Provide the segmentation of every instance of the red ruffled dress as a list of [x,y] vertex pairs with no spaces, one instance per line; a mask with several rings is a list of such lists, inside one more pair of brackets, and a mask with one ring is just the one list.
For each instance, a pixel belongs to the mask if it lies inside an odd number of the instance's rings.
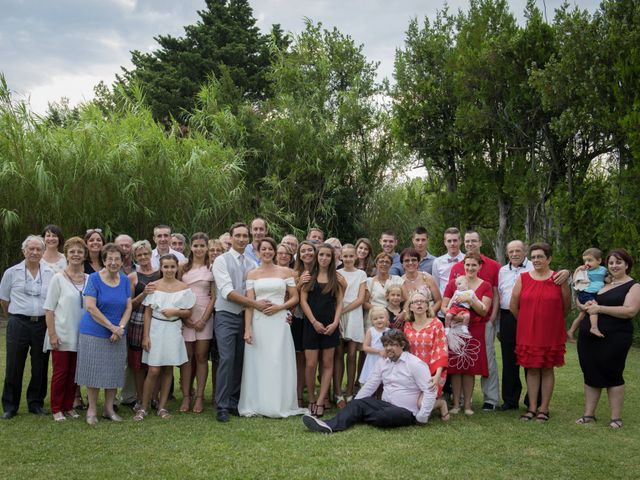
[[564,365],[565,345],[567,337],[565,329],[564,308],[562,296],[562,287],[554,283],[553,276],[546,280],[534,280],[529,273],[522,273],[520,277],[522,285],[519,304],[519,311],[517,320],[516,347],[515,351],[518,364],[525,368],[552,368]]
[[440,397],[446,381],[448,362],[448,354],[447,341],[442,323],[439,319],[435,318],[426,326],[417,332],[412,323],[406,322],[404,326],[404,332],[409,342],[409,352],[416,356],[428,365],[432,377],[438,368],[442,367],[443,369],[437,384],[438,386],[437,397]]

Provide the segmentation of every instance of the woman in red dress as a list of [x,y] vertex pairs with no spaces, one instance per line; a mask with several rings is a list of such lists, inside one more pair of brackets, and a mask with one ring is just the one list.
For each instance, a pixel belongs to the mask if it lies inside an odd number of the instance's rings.
[[430,371],[433,388],[437,389],[436,400],[433,409],[439,408],[442,420],[447,422],[449,418],[447,403],[442,397],[442,390],[446,380],[448,363],[448,353],[447,342],[442,322],[436,317],[433,308],[433,301],[430,302],[424,293],[414,291],[409,300],[409,305],[406,323],[404,325],[404,332],[409,342],[409,352],[416,356],[428,365]]
[[[535,418],[542,423],[549,420],[549,406],[555,382],[554,367],[564,366],[566,335],[565,316],[570,308],[570,289],[566,282],[559,286],[554,283],[555,272],[550,269],[551,247],[545,243],[532,244],[529,250],[529,257],[534,267],[534,271],[522,273],[515,283],[510,304],[510,310],[517,319],[516,346],[515,351],[518,365],[528,369],[526,377],[529,403],[529,410],[519,418],[526,421]],[[538,407],[539,393],[542,401]]]
[[[475,375],[488,376],[488,367],[485,342],[485,325],[490,316],[493,293],[491,285],[477,276],[483,261],[479,253],[475,252],[468,252],[464,258],[464,270],[469,286],[476,293],[469,300],[471,306],[470,310],[469,333],[471,337],[465,340],[460,355],[450,351],[449,356],[448,373],[451,381],[453,396],[453,406],[450,412],[455,414],[459,412],[460,390],[464,392],[464,413],[468,416],[473,415],[471,404],[475,380]],[[455,279],[452,279],[446,287],[443,295],[442,310],[445,314],[456,288]]]

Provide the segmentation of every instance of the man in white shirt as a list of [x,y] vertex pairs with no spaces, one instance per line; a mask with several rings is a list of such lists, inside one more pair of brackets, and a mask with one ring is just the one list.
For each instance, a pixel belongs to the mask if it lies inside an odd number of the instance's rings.
[[50,282],[54,274],[53,270],[41,261],[45,248],[45,242],[41,236],[29,235],[22,244],[23,261],[9,268],[4,272],[0,285],[0,303],[5,314],[8,318],[6,333],[6,356],[4,385],[2,395],[3,414],[2,419],[9,420],[17,414],[21,397],[25,364],[29,353],[31,364],[31,377],[27,391],[27,403],[29,412],[39,415],[47,415],[43,407],[47,391],[47,384],[49,352],[42,352],[46,330],[44,305]]
[[517,322],[509,308],[513,288],[516,281],[522,272],[528,272],[533,269],[533,265],[525,256],[525,244],[519,240],[513,240],[507,244],[506,252],[510,262],[500,268],[498,286],[500,307],[499,320],[499,337],[502,355],[502,397],[503,401],[502,410],[519,409],[519,402],[522,390],[519,367],[516,362],[515,348],[516,344],[516,334]]
[[258,253],[259,243],[268,235],[268,229],[266,221],[260,217],[255,217],[251,223],[250,226],[252,241],[249,245],[247,245],[244,251],[245,256],[246,256],[252,260],[259,266],[261,263]]
[[[390,330],[381,337],[387,358],[379,360],[366,383],[361,389],[354,400],[350,402],[334,417],[326,422],[307,414],[303,418],[304,425],[311,431],[322,433],[331,433],[345,430],[357,423],[364,422],[382,428],[391,428],[418,424],[422,425],[426,424],[436,399],[436,387],[430,375],[428,366],[418,358],[404,350],[408,349],[408,342],[404,334],[398,330]],[[381,384],[384,388],[381,400],[376,399],[373,395]]]
[[216,287],[215,318],[215,335],[219,356],[216,383],[216,400],[217,410],[216,419],[220,422],[229,422],[229,414],[238,415],[237,407],[240,395],[244,348],[244,308],[249,307],[262,311],[272,304],[266,300],[253,300],[246,296],[246,283],[247,273],[256,268],[256,263],[244,255],[249,239],[249,229],[245,223],[235,223],[230,229],[232,248],[215,259],[212,269]]
[[464,258],[464,253],[460,250],[461,240],[461,235],[459,230],[453,226],[444,231],[444,244],[447,249],[447,253],[435,259],[432,265],[432,274],[442,296],[449,281],[452,266]]
[[170,253],[175,255],[178,259],[178,263],[184,263],[186,259],[183,254],[170,248],[171,232],[171,228],[166,225],[157,225],[153,231],[153,239],[157,247],[152,251],[151,262],[152,266],[155,270],[159,270],[160,263],[159,261],[162,256]]

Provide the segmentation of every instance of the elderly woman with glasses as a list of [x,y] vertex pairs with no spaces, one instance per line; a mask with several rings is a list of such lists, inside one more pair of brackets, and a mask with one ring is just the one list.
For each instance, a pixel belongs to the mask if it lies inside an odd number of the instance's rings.
[[[393,258],[389,253],[382,252],[376,256],[374,262],[376,270],[376,275],[367,279],[364,307],[366,311],[370,310],[373,306],[379,306],[386,308],[388,304],[386,297],[386,293],[388,288],[393,285],[402,285],[403,281],[401,277],[396,275],[390,275],[389,272],[393,262]],[[365,331],[370,325],[365,324]]]
[[442,398],[442,391],[446,381],[448,362],[448,354],[447,341],[442,323],[436,316],[432,304],[422,292],[414,292],[408,301],[407,319],[404,325],[404,332],[409,344],[409,351],[426,363],[430,370],[432,387],[437,390],[434,407],[439,409],[442,420],[446,422],[450,418],[446,400]]
[[89,403],[86,420],[89,425],[98,424],[97,409],[98,392],[101,388],[105,388],[105,401],[103,418],[114,421],[123,421],[114,411],[114,401],[117,388],[123,388],[125,377],[126,342],[125,331],[132,309],[130,279],[121,271],[124,255],[121,249],[111,242],[103,247],[101,256],[105,267],[89,276],[84,292],[87,311],[80,321],[76,375],[76,384],[87,386]]

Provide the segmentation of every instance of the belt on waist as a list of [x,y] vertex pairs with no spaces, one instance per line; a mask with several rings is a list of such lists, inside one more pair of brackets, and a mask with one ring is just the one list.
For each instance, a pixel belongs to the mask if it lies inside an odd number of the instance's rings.
[[152,315],[152,318],[160,321],[169,322],[175,322],[181,319],[179,317],[174,319],[160,318]]
[[45,316],[31,316],[19,314],[11,314],[9,315],[20,319],[29,321],[35,323],[45,320]]

